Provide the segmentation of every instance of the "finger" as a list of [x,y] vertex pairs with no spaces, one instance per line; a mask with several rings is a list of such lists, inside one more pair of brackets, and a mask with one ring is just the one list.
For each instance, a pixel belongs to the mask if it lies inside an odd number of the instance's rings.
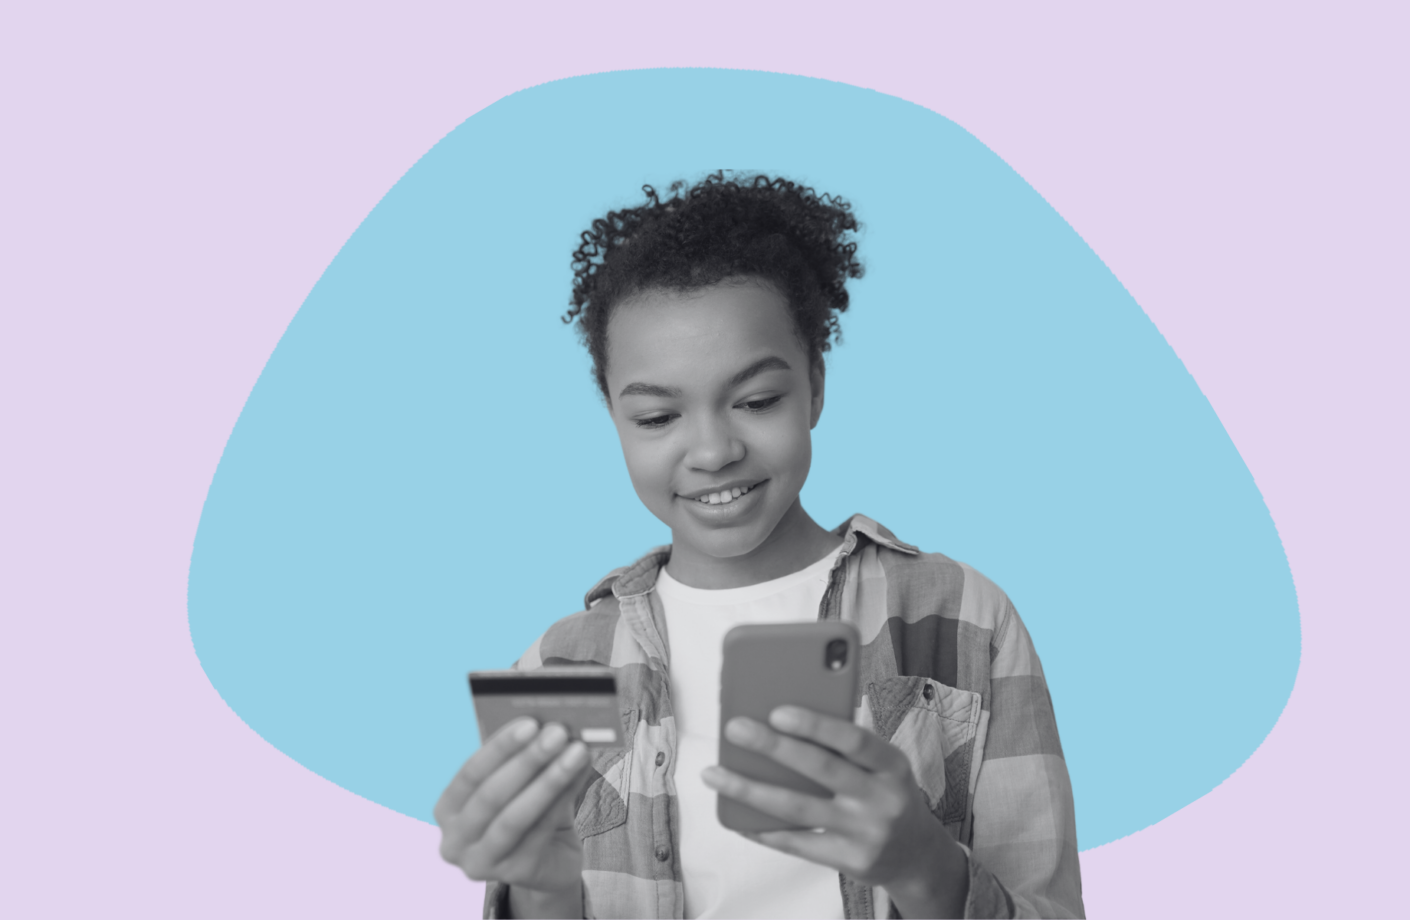
[[751,780],[717,766],[710,766],[700,774],[706,785],[723,795],[741,802],[767,814],[805,828],[821,828],[827,830],[849,829],[854,822],[851,815],[834,800],[821,798],[782,787]]
[[[500,841],[480,838],[458,854],[461,867],[473,878],[480,880],[491,877],[500,878],[523,877],[526,871],[530,874],[536,865],[541,862],[543,848],[536,843],[573,827],[574,813],[572,806],[576,799],[577,783],[569,783],[548,806],[534,823],[507,850],[502,848]],[[581,775],[587,776],[591,771],[584,770]]]
[[909,763],[899,750],[867,729],[847,721],[796,706],[782,706],[771,711],[769,722],[775,728],[788,734],[807,739],[835,751],[850,761],[872,771],[900,774],[909,770]]
[[565,789],[512,847],[502,849],[497,842],[489,842],[483,835],[446,859],[463,869],[467,876],[476,881],[522,879],[534,876],[536,868],[542,863],[548,839],[566,829],[572,829],[573,819],[571,789]]
[[496,863],[509,855],[531,831],[547,822],[556,822],[559,818],[553,807],[574,787],[579,776],[589,764],[587,749],[581,741],[575,741],[501,810],[495,816],[486,828],[482,837],[485,858]]
[[569,742],[569,733],[560,723],[550,723],[539,730],[535,739],[506,761],[476,788],[452,823],[470,839],[479,838],[492,820],[562,752]]
[[819,783],[833,792],[863,797],[877,780],[873,773],[855,765],[832,751],[812,742],[785,735],[751,719],[739,717],[727,723],[725,734],[729,741],[739,746],[762,754]]
[[503,808],[559,754],[568,741],[567,731],[558,723],[551,723],[539,730],[532,741],[507,760],[477,787],[460,811],[441,822],[442,832],[441,850],[451,862],[461,863],[460,855],[469,853],[483,837],[485,830]]
[[433,812],[438,823],[443,824],[459,812],[480,784],[535,736],[539,727],[531,717],[511,721],[494,734],[463,764],[442,794]]
[[590,778],[592,770],[581,769],[574,780],[564,787],[545,809],[539,819],[525,831],[522,839],[526,840],[539,835],[549,835],[572,827],[576,816],[573,806],[576,801],[583,780]]

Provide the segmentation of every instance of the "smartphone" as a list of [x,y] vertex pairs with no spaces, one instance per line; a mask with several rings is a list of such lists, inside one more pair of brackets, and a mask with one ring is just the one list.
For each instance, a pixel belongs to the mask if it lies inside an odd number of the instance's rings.
[[580,740],[590,747],[618,747],[623,745],[621,717],[613,668],[598,666],[543,667],[533,671],[500,670],[471,672],[468,676],[482,743],[507,723],[521,716],[531,716],[541,724],[557,721],[568,730],[571,739]]
[[[737,747],[724,737],[724,727],[735,716],[746,716],[767,725],[770,711],[781,705],[796,705],[852,722],[858,682],[860,638],[855,628],[838,620],[795,623],[748,625],[733,628],[724,637],[720,703],[719,765],[749,778],[824,798],[833,796],[830,790],[763,755]],[[717,797],[717,815],[721,824],[730,829],[752,832],[800,828],[722,795]]]

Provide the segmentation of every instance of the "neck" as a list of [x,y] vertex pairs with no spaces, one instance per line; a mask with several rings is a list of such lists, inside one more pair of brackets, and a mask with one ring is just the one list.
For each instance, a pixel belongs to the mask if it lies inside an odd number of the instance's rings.
[[688,586],[705,589],[722,589],[748,586],[792,574],[816,562],[838,547],[842,541],[840,537],[817,524],[803,509],[800,502],[796,501],[765,541],[748,553],[733,557],[720,558],[707,555],[677,540],[666,568],[674,579]]

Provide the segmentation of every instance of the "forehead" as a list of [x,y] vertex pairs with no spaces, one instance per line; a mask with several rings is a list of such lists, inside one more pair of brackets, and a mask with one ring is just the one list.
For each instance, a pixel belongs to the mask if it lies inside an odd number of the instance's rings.
[[686,387],[707,386],[722,380],[761,357],[777,355],[796,368],[806,368],[806,357],[783,296],[766,284],[747,280],[725,282],[702,289],[684,292],[648,291],[617,304],[607,324],[608,385],[614,392],[630,381]]

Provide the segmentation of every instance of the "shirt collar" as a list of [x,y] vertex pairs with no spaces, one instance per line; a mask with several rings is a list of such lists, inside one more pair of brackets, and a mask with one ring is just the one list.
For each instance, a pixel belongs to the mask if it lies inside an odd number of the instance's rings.
[[864,536],[874,543],[887,548],[911,555],[919,554],[919,549],[915,546],[901,541],[887,528],[875,521],[861,514],[855,514],[832,532],[844,537],[843,555],[847,555],[856,547],[858,536]]

